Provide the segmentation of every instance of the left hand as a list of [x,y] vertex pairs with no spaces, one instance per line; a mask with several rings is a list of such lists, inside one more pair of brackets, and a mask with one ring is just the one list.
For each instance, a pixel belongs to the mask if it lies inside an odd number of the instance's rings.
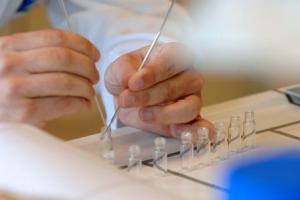
[[121,122],[127,125],[153,132],[166,136],[171,136],[179,138],[182,131],[188,129],[195,133],[198,127],[205,126],[213,130],[211,123],[201,117],[200,112],[202,105],[201,92],[203,85],[203,78],[199,71],[195,69],[192,54],[189,53],[184,45],[177,43],[170,43],[156,46],[144,69],[137,71],[149,47],[146,47],[122,56],[109,66],[105,76],[105,80],[106,86],[110,93],[115,96],[118,105],[122,108],[119,115]]

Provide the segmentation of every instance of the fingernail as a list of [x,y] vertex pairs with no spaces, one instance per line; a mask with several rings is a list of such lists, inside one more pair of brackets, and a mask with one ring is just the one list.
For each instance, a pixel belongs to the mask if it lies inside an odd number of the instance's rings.
[[142,121],[147,121],[145,122],[153,121],[153,112],[150,110],[152,109],[144,108],[140,110],[140,116]]
[[145,88],[144,87],[144,83],[145,84],[143,79],[139,78],[138,79],[134,81],[134,88],[138,90],[141,89]]

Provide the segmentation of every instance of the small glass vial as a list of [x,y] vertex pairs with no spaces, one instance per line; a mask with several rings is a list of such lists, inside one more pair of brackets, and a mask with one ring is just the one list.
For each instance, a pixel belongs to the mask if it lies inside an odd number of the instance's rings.
[[197,164],[202,165],[204,166],[209,164],[209,143],[210,145],[209,138],[209,132],[208,128],[204,127],[200,127],[197,131],[197,134],[196,147],[194,150],[194,155],[197,160]]
[[183,170],[187,170],[192,168],[193,162],[193,140],[192,133],[188,131],[184,131],[181,135],[180,153],[181,165],[181,169]]
[[[109,161],[111,161],[113,162],[115,158],[115,155],[113,147],[113,141],[111,135],[112,137],[112,130],[110,129],[108,129],[106,135],[102,135],[104,136],[100,139],[101,150],[102,148],[102,154],[103,158]],[[105,127],[101,129],[101,134],[104,134],[104,132],[106,129],[106,127]]]
[[249,112],[245,112],[244,116],[243,129],[243,133],[241,138],[242,140],[244,150],[247,150],[252,149],[256,147],[256,125],[254,113],[253,111],[247,111]]
[[134,175],[135,176],[139,176],[141,172],[142,167],[141,154],[141,150],[139,145],[132,145],[129,147],[129,151],[128,168],[128,172]]
[[237,153],[241,151],[241,145],[242,147],[241,140],[241,120],[240,116],[236,115],[232,115],[234,116],[231,116],[228,129],[228,133],[227,140],[229,148],[229,155]]
[[211,162],[212,163],[219,160],[224,160],[228,158],[228,146],[226,134],[226,127],[224,122],[216,122],[214,123],[216,134],[214,140],[213,139],[210,143]]
[[160,176],[162,176],[166,174],[167,172],[167,158],[166,143],[166,139],[162,137],[159,137],[154,140],[155,147],[154,148],[153,162],[153,166],[155,170],[155,175]]

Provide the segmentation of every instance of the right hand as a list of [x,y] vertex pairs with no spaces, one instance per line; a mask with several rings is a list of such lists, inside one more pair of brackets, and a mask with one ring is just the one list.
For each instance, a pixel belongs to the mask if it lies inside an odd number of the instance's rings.
[[90,108],[92,99],[94,95],[93,85],[97,83],[99,79],[99,75],[97,70],[95,64],[100,58],[100,53],[92,43],[77,34],[64,32],[59,30],[51,29],[48,30],[18,34],[0,37],[0,121],[22,122],[34,125],[42,125],[45,121],[57,118],[63,115],[80,111]]

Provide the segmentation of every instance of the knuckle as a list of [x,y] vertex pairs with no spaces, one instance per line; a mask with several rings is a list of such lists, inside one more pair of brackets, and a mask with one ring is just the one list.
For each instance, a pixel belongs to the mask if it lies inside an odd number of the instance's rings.
[[50,37],[48,38],[56,44],[56,45],[60,46],[64,45],[66,38],[65,34],[62,30],[56,29],[51,29],[50,31],[49,29],[47,36],[45,37]]
[[0,54],[0,77],[2,77],[6,75],[13,70],[13,68],[15,61],[15,57],[10,53],[4,53]]

